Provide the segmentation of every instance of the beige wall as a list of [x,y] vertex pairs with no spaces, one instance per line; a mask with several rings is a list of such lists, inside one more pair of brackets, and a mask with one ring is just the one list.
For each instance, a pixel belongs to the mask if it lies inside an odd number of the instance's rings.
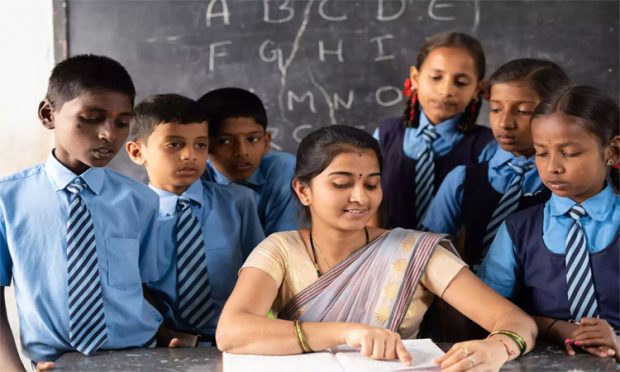
[[[0,45],[2,49],[0,60],[0,177],[44,161],[53,144],[53,137],[51,132],[43,128],[38,121],[36,113],[38,104],[45,93],[47,79],[54,64],[53,47],[52,0],[9,0],[0,2]],[[6,290],[9,321],[17,342],[19,342],[16,312],[12,288]],[[22,362],[29,363],[24,359],[22,354]]]
[[38,121],[36,113],[38,104],[45,94],[46,81],[54,64],[53,47],[52,0],[9,0],[0,2],[0,45],[3,53],[0,59],[0,177],[44,161],[53,144],[53,137],[51,132],[43,128]]

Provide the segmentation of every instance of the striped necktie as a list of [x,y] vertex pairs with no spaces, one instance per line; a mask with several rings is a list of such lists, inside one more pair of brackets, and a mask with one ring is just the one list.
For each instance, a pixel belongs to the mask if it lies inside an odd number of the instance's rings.
[[519,202],[522,195],[522,186],[524,173],[528,170],[534,167],[534,164],[528,163],[521,165],[515,165],[509,162],[508,165],[515,171],[515,176],[502,197],[493,213],[490,221],[487,225],[486,231],[482,243],[483,250],[482,259],[486,255],[487,251],[495,236],[499,227],[506,218],[518,208]]
[[432,148],[432,142],[439,137],[433,125],[429,125],[422,130],[422,138],[425,144],[425,148],[420,157],[417,161],[415,167],[415,176],[416,216],[418,223],[418,227],[421,227],[421,223],[433,197],[435,172],[434,155]]
[[177,204],[178,219],[176,226],[177,256],[177,310],[181,317],[194,327],[203,328],[214,314],[214,307],[212,301],[205,256],[205,244],[199,220],[193,213],[190,202],[186,197],[179,197]]
[[568,297],[571,315],[574,320],[578,321],[583,317],[593,317],[598,316],[598,308],[590,263],[590,258],[586,246],[586,241],[584,232],[580,223],[580,219],[588,214],[580,204],[576,204],[568,212],[569,216],[574,220],[570,228],[567,236],[565,261],[566,267],[566,278],[568,289]]
[[87,186],[81,178],[77,176],[66,188],[70,193],[69,217],[67,224],[67,258],[70,343],[75,349],[84,354],[91,355],[107,341],[106,325],[95,239],[94,228],[90,213],[83,200],[79,195]]

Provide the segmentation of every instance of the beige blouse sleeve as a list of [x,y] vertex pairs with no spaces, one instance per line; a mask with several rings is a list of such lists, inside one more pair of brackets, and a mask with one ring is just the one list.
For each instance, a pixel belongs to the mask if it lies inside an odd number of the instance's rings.
[[250,267],[260,269],[272,277],[276,283],[279,288],[283,281],[284,275],[286,271],[287,259],[287,251],[281,243],[279,238],[279,234],[277,233],[271,235],[261,242],[251,253],[240,270]]
[[[442,297],[445,290],[453,279],[462,268],[467,266],[463,261],[447,249],[440,245],[436,248],[428,262],[425,272],[421,278],[420,283],[431,292],[437,296]],[[443,242],[439,244],[451,244],[448,242]]]

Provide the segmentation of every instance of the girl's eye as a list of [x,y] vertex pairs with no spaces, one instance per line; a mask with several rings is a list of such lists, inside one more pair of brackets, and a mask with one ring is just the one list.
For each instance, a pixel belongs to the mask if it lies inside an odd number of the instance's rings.
[[540,152],[539,154],[538,151],[535,155],[537,156],[535,157],[540,157],[542,158],[547,156],[548,154],[544,152]]
[[492,113],[499,113],[500,111],[500,109],[498,108],[491,108],[489,111]]
[[197,149],[202,150],[204,150],[208,148],[208,145],[205,143],[199,143],[195,145]]
[[465,86],[468,86],[469,85],[469,81],[456,81],[456,85],[461,87]]
[[528,110],[522,110],[520,109],[515,112],[520,115],[523,115],[527,116],[532,115],[532,112]]
[[375,185],[371,184],[366,184],[366,188],[369,190],[373,190],[377,189],[378,185],[374,184]]
[[125,128],[129,127],[130,124],[128,122],[120,121],[116,123],[117,127],[121,128]]
[[431,76],[431,78],[430,76],[431,80],[436,81],[438,81],[442,79],[442,77],[440,76]]
[[229,139],[225,138],[219,138],[221,139],[216,139],[216,144],[219,145],[229,145],[233,142]]
[[575,157],[579,155],[580,154],[579,152],[569,153],[564,152],[564,153],[561,154],[565,157]]
[[349,183],[342,184],[340,183],[333,183],[333,186],[336,188],[340,189],[344,189],[349,187],[352,185]]

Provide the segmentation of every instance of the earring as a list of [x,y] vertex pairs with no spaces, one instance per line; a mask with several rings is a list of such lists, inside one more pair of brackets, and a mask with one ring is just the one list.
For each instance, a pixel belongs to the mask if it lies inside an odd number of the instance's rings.
[[610,166],[614,164],[614,160],[610,159],[609,160],[608,159],[606,163],[609,167]]

